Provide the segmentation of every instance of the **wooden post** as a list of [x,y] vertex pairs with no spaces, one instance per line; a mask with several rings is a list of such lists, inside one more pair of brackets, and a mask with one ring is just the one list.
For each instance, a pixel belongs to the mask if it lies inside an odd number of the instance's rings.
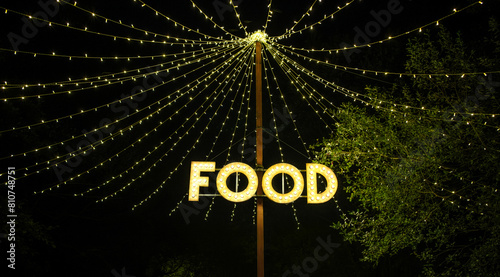
[[262,180],[263,172],[263,147],[262,100],[262,58],[261,54],[262,48],[261,44],[258,40],[255,45],[256,51],[256,172],[258,176],[257,203],[257,277],[264,277],[264,216]]

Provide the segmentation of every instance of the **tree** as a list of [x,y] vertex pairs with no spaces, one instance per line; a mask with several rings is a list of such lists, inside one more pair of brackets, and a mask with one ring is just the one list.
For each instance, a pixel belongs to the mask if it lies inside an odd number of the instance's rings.
[[[45,276],[54,270],[55,264],[51,263],[56,246],[53,240],[53,231],[56,227],[47,225],[40,223],[31,209],[24,201],[18,200],[14,209],[16,217],[12,218],[7,218],[7,205],[1,206],[2,210],[2,217],[14,222],[14,225],[4,224],[0,229],[0,243],[6,251],[13,250],[15,255],[13,260],[9,260],[6,264],[13,264],[15,269],[7,269],[10,271],[15,271],[22,276]],[[0,199],[3,203],[8,203],[7,197],[2,196]],[[12,243],[14,245],[13,249],[10,249]]]
[[[344,181],[341,187],[346,192],[353,207],[342,222],[335,223],[333,227],[339,230],[347,241],[360,243],[364,247],[362,260],[377,263],[381,258],[409,251],[421,260],[423,273],[428,276],[500,276],[500,198],[498,191],[500,176],[500,148],[498,116],[491,115],[499,112],[497,74],[445,76],[450,73],[481,72],[492,70],[498,58],[498,23],[491,21],[492,37],[481,46],[495,48],[488,56],[477,57],[474,51],[469,50],[460,35],[454,36],[442,28],[436,33],[426,33],[408,43],[407,73],[415,74],[415,78],[389,89],[370,87],[365,90],[372,101],[367,107],[346,103],[336,111],[337,125],[333,135],[314,146],[317,161],[335,169]],[[438,73],[442,76],[421,76],[417,73]]]
[[201,276],[194,273],[196,270],[191,262],[183,257],[167,258],[160,254],[160,255],[153,257],[150,263],[147,273],[148,276],[181,277],[188,277]]

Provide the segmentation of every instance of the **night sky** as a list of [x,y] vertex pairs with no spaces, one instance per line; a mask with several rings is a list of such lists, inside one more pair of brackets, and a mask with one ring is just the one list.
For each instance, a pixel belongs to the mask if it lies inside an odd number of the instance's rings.
[[[243,38],[267,25],[269,0],[236,0],[239,21],[227,0],[193,1],[212,20],[208,20],[190,1],[131,0],[79,1],[76,7],[63,1],[23,1],[0,2],[0,100],[1,179],[7,182],[7,167],[16,167],[16,270],[9,270],[10,276],[156,276],[161,264],[210,272],[211,276],[256,276],[255,199],[235,205],[221,197],[205,197],[197,203],[187,201],[191,161],[215,161],[218,169],[235,160],[255,166],[255,115],[252,48],[244,48]],[[264,168],[283,161],[302,169],[314,158],[308,147],[332,133],[336,120],[325,111],[359,99],[350,95],[370,85],[389,87],[398,79],[397,75],[363,74],[358,70],[344,70],[341,66],[384,72],[404,72],[405,47],[409,39],[418,36],[418,28],[433,29],[437,20],[476,2],[469,1],[413,1],[409,0],[361,1],[324,1],[274,0],[271,6],[272,15],[265,30],[269,37],[284,48],[276,48],[287,57],[288,73],[269,49],[265,49],[264,112]],[[309,276],[411,276],[415,263],[407,257],[383,261],[376,267],[359,262],[359,246],[346,243],[331,227],[351,205],[340,187],[334,199],[324,204],[308,205],[302,197],[293,204],[277,204],[265,198],[265,252],[266,276],[281,276],[315,255],[315,249],[329,241],[332,252],[323,248],[328,257],[310,270]],[[438,22],[454,32],[460,30],[467,39],[473,40],[484,36],[488,18],[499,5],[485,0],[483,5],[475,5]],[[333,52],[293,51],[340,67],[327,66],[290,54],[286,47],[310,49],[341,49]],[[294,30],[299,30],[316,22],[322,23],[278,40],[304,15]],[[343,52],[342,47],[375,42],[372,46]],[[7,215],[7,188],[2,188],[1,209]],[[301,69],[307,69],[329,82],[328,87]],[[8,243],[6,235],[1,235],[2,257],[6,255]],[[212,177],[211,187],[200,193],[216,193]],[[2,224],[1,234],[6,234],[9,226]],[[321,20],[337,11],[333,19]],[[404,34],[388,42],[384,39]],[[342,175],[336,174],[342,188]]]

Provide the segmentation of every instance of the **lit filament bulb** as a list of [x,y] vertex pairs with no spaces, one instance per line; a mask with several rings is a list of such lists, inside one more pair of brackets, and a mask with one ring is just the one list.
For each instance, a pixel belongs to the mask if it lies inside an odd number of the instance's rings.
[[251,34],[248,38],[249,41],[253,43],[258,41],[264,43],[266,42],[267,38],[267,34],[259,30]]

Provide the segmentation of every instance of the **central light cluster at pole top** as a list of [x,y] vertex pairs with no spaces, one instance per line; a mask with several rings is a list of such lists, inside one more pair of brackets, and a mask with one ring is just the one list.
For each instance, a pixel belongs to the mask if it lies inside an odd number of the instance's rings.
[[248,36],[247,40],[252,43],[259,42],[264,43],[267,41],[268,35],[264,32],[260,30],[256,31]]

